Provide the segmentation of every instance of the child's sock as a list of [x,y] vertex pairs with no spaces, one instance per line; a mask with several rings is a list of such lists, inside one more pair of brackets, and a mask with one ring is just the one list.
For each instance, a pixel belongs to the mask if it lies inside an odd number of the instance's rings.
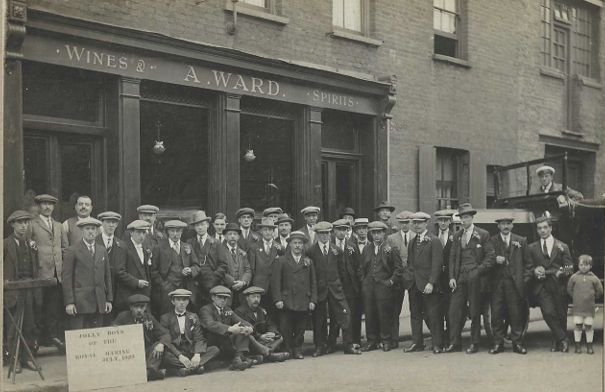
[[594,331],[590,325],[586,325],[585,328],[586,338],[586,342],[588,343],[593,343]]
[[582,324],[576,324],[576,326],[574,330],[574,341],[577,343],[581,342],[582,334]]

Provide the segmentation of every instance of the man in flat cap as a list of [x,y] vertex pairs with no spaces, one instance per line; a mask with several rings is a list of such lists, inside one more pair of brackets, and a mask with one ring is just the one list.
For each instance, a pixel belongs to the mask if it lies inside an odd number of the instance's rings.
[[63,252],[68,246],[67,236],[63,229],[63,225],[52,218],[52,214],[58,201],[56,197],[46,194],[36,195],[34,199],[38,206],[39,215],[31,220],[27,236],[37,244],[38,261],[39,265],[38,275],[40,279],[52,279],[57,282],[57,286],[42,287],[42,305],[40,317],[40,330],[41,334],[40,345],[55,345],[62,353],[65,349],[64,342],[64,333],[65,315],[63,305],[63,296],[61,282],[61,278],[63,266]]
[[119,313],[113,323],[114,326],[142,324],[146,357],[147,379],[149,381],[163,379],[165,375],[165,371],[161,369],[163,358],[166,353],[166,349],[175,351],[177,349],[172,346],[170,335],[167,329],[162,326],[151,314],[149,308],[149,297],[142,294],[132,294],[128,299],[129,309]]
[[383,222],[387,226],[386,235],[388,236],[397,231],[397,228],[390,223],[391,215],[395,209],[395,207],[391,205],[386,201],[382,201],[378,206],[374,208],[374,210],[379,221]]
[[[102,222],[100,232],[97,236],[96,241],[98,246],[104,246],[107,251],[110,265],[113,294],[114,299],[117,299],[116,295],[118,290],[117,267],[118,265],[123,264],[127,253],[124,241],[115,236],[115,232],[121,220],[121,215],[112,211],[106,211],[98,214],[97,218]],[[111,320],[107,319],[105,321],[105,325],[109,325]],[[113,313],[115,314],[116,310],[114,308]]]
[[362,292],[366,317],[366,330],[367,340],[366,345],[362,347],[362,351],[370,351],[378,349],[381,343],[383,351],[388,351],[392,349],[393,300],[394,296],[393,287],[402,277],[402,262],[399,250],[388,245],[385,239],[388,225],[380,221],[373,221],[367,227],[372,237],[372,242],[364,248],[360,270],[360,275],[362,282]]
[[115,307],[118,312],[129,309],[128,298],[135,294],[142,294],[151,298],[151,275],[152,251],[146,239],[150,225],[147,221],[139,220],[135,220],[126,226],[129,233],[129,238],[123,241],[125,253],[124,257],[118,258],[116,265],[117,286],[115,301]]
[[249,285],[252,279],[252,272],[246,251],[240,248],[238,242],[241,231],[240,226],[234,223],[228,223],[224,229],[225,241],[217,247],[217,258],[223,263],[227,264],[227,269],[224,280],[224,284],[234,292],[231,298],[231,307],[238,307],[242,291]]
[[461,351],[461,332],[466,320],[466,307],[468,302],[471,323],[471,342],[466,351],[469,355],[478,352],[481,327],[480,323],[482,302],[481,294],[484,276],[495,263],[495,253],[489,240],[490,236],[488,232],[478,227],[473,224],[474,216],[477,212],[470,203],[463,203],[458,210],[458,214],[462,222],[463,229],[454,235],[450,257],[449,274],[449,286],[452,292],[449,314],[451,324],[450,335],[450,345],[446,348],[445,352]]
[[264,309],[268,312],[269,316],[273,321],[277,321],[276,313],[271,299],[270,288],[271,276],[274,263],[279,255],[279,251],[281,247],[278,243],[274,241],[273,233],[276,226],[271,218],[263,218],[262,222],[257,226],[260,231],[262,240],[251,245],[248,251],[248,258],[252,275],[252,284],[263,289],[264,293],[261,303]]
[[97,246],[96,239],[101,222],[93,218],[85,218],[78,221],[77,225],[81,229],[83,237],[80,241],[67,249],[64,256],[64,267],[62,276],[63,284],[63,295],[66,312],[72,329],[103,327],[104,316],[112,311],[113,292],[110,267],[107,252],[104,246]]
[[319,207],[311,206],[307,206],[300,211],[303,216],[305,220],[305,225],[296,231],[302,231],[306,235],[309,241],[305,247],[309,247],[315,244],[317,240],[315,233],[314,228],[318,220],[320,209]]
[[[12,233],[3,240],[3,279],[10,282],[26,279],[39,279],[39,274],[37,244],[26,236],[32,217],[28,212],[21,210],[16,210],[8,217],[7,222],[12,228]],[[24,310],[23,317],[22,332],[30,351],[34,353],[38,332],[36,326],[36,310],[41,304],[40,291],[36,289],[28,289],[16,291],[4,291],[4,308],[16,319],[20,303]],[[38,370],[35,364],[27,354],[21,343],[19,349],[20,362],[16,364],[15,373],[20,373],[22,367],[32,370]],[[16,333],[15,327],[10,324],[7,335],[9,352],[13,352]],[[8,325],[7,317],[5,317],[5,325]]]
[[70,218],[63,222],[63,231],[64,231],[68,241],[68,245],[71,246],[82,240],[82,234],[81,227],[77,225],[77,222],[90,217],[92,212],[93,206],[91,197],[86,195],[78,195],[74,208],[77,216]]
[[450,228],[452,221],[452,216],[456,210],[438,210],[433,214],[437,222],[437,236],[442,244],[443,250],[442,267],[439,282],[440,308],[440,316],[441,322],[444,326],[443,341],[445,347],[449,346],[449,334],[450,328],[449,311],[451,296],[451,290],[449,287],[449,259],[451,251],[454,233]]
[[504,351],[504,342],[507,326],[510,325],[511,332],[510,337],[514,352],[521,354],[528,353],[522,342],[524,323],[524,313],[526,309],[525,285],[526,271],[531,269],[527,255],[527,244],[526,239],[512,232],[514,218],[510,216],[505,216],[495,220],[498,226],[499,233],[491,237],[490,241],[495,251],[495,263],[489,276],[489,284],[492,289],[491,297],[492,327],[494,338],[494,347],[488,352],[495,354]]
[[[361,343],[361,320],[363,312],[363,306],[361,294],[361,282],[359,278],[359,262],[360,258],[357,248],[351,240],[347,239],[347,234],[350,228],[350,221],[345,219],[340,219],[333,222],[334,240],[333,246],[337,249],[339,255],[338,266],[339,275],[345,297],[346,302],[350,311],[349,317],[351,330],[348,337],[343,330],[343,342],[345,346],[344,350],[360,353]],[[335,351],[336,342],[339,332],[340,326],[335,318],[331,317],[328,339],[328,352]]]
[[339,216],[339,219],[344,219],[348,221],[349,222],[349,226],[347,230],[346,237],[347,240],[351,239],[354,234],[352,229],[355,221],[356,215],[355,210],[351,207],[345,207]]
[[396,215],[396,219],[399,224],[399,230],[387,236],[387,244],[393,248],[398,249],[402,262],[402,279],[394,284],[393,289],[394,297],[393,310],[392,339],[391,344],[392,348],[397,348],[399,344],[400,316],[405,295],[405,291],[410,289],[413,285],[415,280],[413,269],[408,264],[408,248],[415,238],[416,234],[411,228],[411,219],[413,212],[405,210]]
[[238,241],[238,246],[246,252],[247,252],[252,244],[261,240],[259,234],[252,230],[252,224],[254,220],[255,213],[254,209],[245,207],[237,210],[235,215],[235,219],[239,222],[240,234]]
[[146,238],[149,243],[148,246],[153,249],[157,246],[161,240],[165,238],[165,236],[163,232],[157,228],[156,222],[157,220],[157,215],[159,211],[159,207],[152,205],[142,205],[137,207],[138,219],[140,220],[147,221],[150,225]]
[[263,218],[270,218],[276,226],[274,230],[273,236],[274,240],[278,238],[279,232],[277,226],[277,221],[280,215],[283,214],[283,210],[279,207],[268,207],[270,208],[266,208],[263,212]]
[[175,374],[182,377],[194,374],[200,374],[204,372],[206,364],[219,354],[219,349],[215,346],[208,346],[201,323],[196,313],[191,312],[187,310],[192,293],[188,290],[184,289],[177,289],[169,293],[169,297],[173,305],[173,310],[163,314],[160,320],[161,325],[169,331],[172,345],[168,346],[168,350],[164,355],[163,361],[168,375]]
[[252,326],[240,317],[227,305],[228,301],[231,296],[231,292],[228,288],[219,285],[214,287],[210,291],[212,303],[203,306],[200,310],[200,319],[208,340],[208,344],[219,348],[221,356],[231,360],[230,370],[244,370],[252,366],[256,361],[246,357],[249,352],[250,340],[250,336],[253,332]]
[[[173,309],[173,306],[167,294],[178,288],[185,288],[195,293],[193,298],[197,298],[197,293],[199,289],[198,276],[200,272],[200,267],[199,262],[191,246],[187,243],[181,241],[183,230],[187,227],[186,223],[179,220],[169,220],[164,223],[164,228],[167,234],[167,238],[160,240],[157,247],[152,250],[152,260],[150,273],[152,277],[152,282],[154,287],[152,291],[152,299],[155,303],[155,311],[162,315]],[[196,307],[200,305],[194,303],[191,305]]]
[[569,276],[573,271],[573,265],[568,245],[557,239],[552,234],[552,221],[547,217],[540,217],[535,221],[539,240],[528,245],[528,251],[529,265],[526,274],[530,293],[539,305],[545,321],[551,331],[553,341],[551,351],[568,352],[568,345],[566,333],[567,329],[567,320],[568,298],[566,290],[566,286]]
[[443,324],[440,316],[439,277],[441,273],[442,261],[442,245],[438,238],[427,230],[429,215],[423,212],[418,212],[411,216],[412,224],[417,235],[409,246],[408,253],[408,262],[414,273],[414,284],[408,289],[410,306],[410,321],[412,333],[412,345],[406,348],[404,352],[424,351],[424,346],[422,328],[423,318],[427,319],[431,335],[434,355],[442,352],[443,336]]
[[286,349],[290,351],[292,357],[296,359],[303,359],[302,345],[309,312],[314,310],[317,303],[317,290],[316,277],[312,260],[304,254],[304,247],[309,238],[301,231],[293,231],[289,237],[289,250],[274,263],[271,286],[273,301],[279,311],[280,323],[280,331],[284,337]]
[[292,224],[294,221],[289,215],[284,213],[285,214],[280,214],[276,223],[278,227],[278,236],[275,241],[279,244],[279,248],[278,253],[280,257],[285,254],[287,250],[289,243],[288,239],[292,230]]
[[262,355],[264,361],[277,362],[281,362],[289,358],[290,354],[287,352],[276,352],[284,340],[273,321],[268,316],[268,312],[261,306],[261,298],[265,294],[265,290],[260,287],[252,286],[243,291],[246,300],[235,310],[237,315],[250,324],[253,328],[253,332],[250,336],[250,350],[252,354]]
[[225,260],[219,258],[217,254],[216,248],[220,246],[220,242],[208,234],[208,231],[210,219],[204,211],[196,211],[193,215],[191,224],[196,232],[196,237],[188,239],[188,244],[193,248],[200,265],[200,272],[199,276],[200,288],[200,298],[198,302],[201,304],[211,303],[209,290],[213,287],[222,283],[228,268]]

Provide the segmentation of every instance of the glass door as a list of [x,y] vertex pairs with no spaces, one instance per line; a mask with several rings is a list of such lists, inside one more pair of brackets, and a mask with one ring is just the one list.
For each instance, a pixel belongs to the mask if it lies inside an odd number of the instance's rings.
[[336,220],[339,214],[347,207],[352,207],[358,210],[359,192],[359,161],[355,159],[347,159],[331,158],[325,157],[322,161],[322,195],[323,219],[330,221]]

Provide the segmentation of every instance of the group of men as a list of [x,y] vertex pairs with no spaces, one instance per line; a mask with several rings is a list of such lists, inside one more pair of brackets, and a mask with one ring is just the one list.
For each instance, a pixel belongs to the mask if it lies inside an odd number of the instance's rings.
[[[378,220],[357,217],[354,210],[347,207],[336,222],[319,221],[320,209],[311,205],[300,210],[306,225],[293,232],[293,218],[277,207],[264,209],[262,221],[252,230],[255,212],[252,208],[240,208],[230,223],[221,212],[210,218],[202,211],[195,212],[188,223],[175,219],[163,222],[162,231],[156,221],[159,208],[148,204],[137,208],[139,219],[129,222],[121,239],[115,235],[122,216],[110,210],[91,217],[92,199],[81,195],[75,205],[77,215],[61,224],[51,217],[58,199],[51,195],[37,195],[38,217],[17,210],[7,218],[14,231],[4,242],[4,280],[52,279],[56,285],[20,294],[20,299],[32,305],[22,329],[31,344],[53,344],[63,351],[65,324],[74,329],[139,323],[143,324],[149,380],[163,378],[166,372],[182,376],[201,373],[217,357],[230,361],[230,369],[243,370],[261,362],[304,358],[302,344],[309,319],[313,324],[314,358],[336,351],[340,332],[345,355],[380,349],[387,352],[399,346],[399,318],[406,290],[410,304],[412,343],[404,352],[424,351],[423,322],[430,328],[433,353],[461,351],[461,332],[468,316],[471,321],[471,341],[466,351],[470,354],[478,352],[483,306],[491,301],[494,346],[488,352],[495,354],[504,350],[504,339],[509,334],[515,353],[527,353],[522,340],[527,297],[530,293],[540,306],[553,335],[553,350],[568,351],[565,328],[567,305],[564,268],[572,264],[567,245],[552,237],[552,223],[546,218],[536,220],[540,240],[532,244],[512,232],[513,217],[497,219],[499,233],[492,235],[472,223],[476,210],[468,203],[455,210],[440,210],[433,215],[438,227],[434,235],[428,224],[432,217],[424,212],[401,211],[396,215],[397,227],[390,220],[395,208],[385,202],[375,208]],[[20,365],[35,370],[35,366],[24,354]],[[362,346],[362,314],[365,318],[366,340]],[[461,230],[453,231],[454,214],[460,220]],[[16,302],[8,303],[5,295],[5,305],[14,310]]]

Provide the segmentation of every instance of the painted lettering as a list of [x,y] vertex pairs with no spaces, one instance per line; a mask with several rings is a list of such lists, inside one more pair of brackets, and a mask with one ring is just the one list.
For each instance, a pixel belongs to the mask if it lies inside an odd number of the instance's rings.
[[93,64],[96,65],[104,65],[104,53],[91,52],[93,53]]
[[215,80],[216,85],[220,87],[222,84],[222,87],[227,88],[227,85],[232,74],[233,73],[227,73],[227,77],[225,79],[225,72],[221,71],[212,70],[213,74],[214,74]]
[[85,48],[80,48],[73,46],[73,47],[69,45],[65,45],[68,55],[69,59],[72,60],[74,59],[74,56],[78,62],[81,61],[82,56],[85,50]]
[[261,88],[263,84],[263,80],[259,78],[253,77],[251,78],[252,82],[252,85],[251,92],[254,92],[253,93],[258,91],[260,94],[264,94],[263,90]]
[[240,89],[244,91],[249,91],[242,76],[238,74],[237,77],[236,82],[233,87],[234,90],[236,90]]
[[271,96],[275,96],[279,94],[280,88],[279,83],[275,81],[271,80],[269,80],[268,83],[269,85],[268,92],[267,94]]
[[184,81],[192,81],[195,83],[200,83],[195,70],[194,67],[190,66],[188,66],[188,70],[186,75],[184,79]]
[[125,57],[119,57],[118,61],[118,65],[119,69],[123,69],[123,70],[127,69],[128,65],[127,58]]

